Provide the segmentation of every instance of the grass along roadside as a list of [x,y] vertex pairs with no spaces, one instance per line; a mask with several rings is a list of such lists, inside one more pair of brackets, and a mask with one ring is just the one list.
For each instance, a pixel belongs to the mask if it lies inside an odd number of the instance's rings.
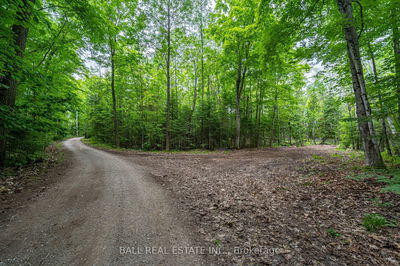
[[151,150],[137,149],[127,148],[117,147],[113,145],[98,141],[98,140],[91,138],[84,138],[80,140],[83,142],[83,143],[95,148],[112,151],[122,151],[136,153],[162,154],[202,154],[223,153],[228,153],[233,151],[231,150],[215,150],[215,151],[199,149],[187,150],[172,150],[168,151],[162,150]]

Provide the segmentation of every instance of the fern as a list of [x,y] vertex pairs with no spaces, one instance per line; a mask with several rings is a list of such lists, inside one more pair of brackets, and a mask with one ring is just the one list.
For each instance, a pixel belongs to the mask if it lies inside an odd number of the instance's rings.
[[392,192],[398,194],[400,194],[400,184],[394,184],[387,186],[381,189],[382,194],[383,193],[388,192]]

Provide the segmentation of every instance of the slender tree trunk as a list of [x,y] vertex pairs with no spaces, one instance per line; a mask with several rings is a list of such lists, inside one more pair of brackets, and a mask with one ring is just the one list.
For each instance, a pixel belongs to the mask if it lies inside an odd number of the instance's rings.
[[166,119],[166,150],[169,151],[170,149],[170,134],[171,120],[170,122],[171,116],[171,98],[170,100],[171,94],[170,90],[171,84],[170,70],[171,48],[171,22],[170,5],[170,1],[168,1],[167,14],[167,61],[166,68],[167,84],[167,88]]
[[246,65],[242,73],[242,66],[240,62],[238,69],[238,75],[236,83],[236,129],[235,148],[240,149],[241,126],[241,119],[240,108],[241,96],[242,90],[243,92],[245,78],[247,69]]
[[260,146],[261,128],[261,121],[264,98],[264,90],[262,85],[261,82],[258,82],[259,90],[259,96],[257,99],[258,105],[257,103],[256,122],[256,130],[257,128],[256,135],[256,146],[258,147]]
[[171,58],[171,121],[178,119],[176,110],[178,109],[178,97],[177,84],[176,65],[176,58]]
[[[195,111],[197,99],[197,83],[198,79],[197,74],[197,66],[195,61],[194,63],[194,80],[193,97],[192,104],[189,121],[190,130],[188,131],[192,132],[193,127],[192,123],[193,115]],[[194,134],[193,135],[194,137]]]
[[[210,75],[208,75],[207,78],[207,117],[211,117],[211,106],[210,102],[211,92],[211,86]],[[208,123],[207,128],[206,137],[207,135],[207,145],[208,149],[212,149],[211,144],[211,138],[210,123]]]
[[375,138],[375,134],[372,119],[370,106],[367,95],[361,60],[357,33],[354,25],[353,12],[351,4],[351,0],[337,0],[338,7],[345,21],[343,23],[343,28],[347,45],[348,56],[352,74],[353,88],[355,96],[360,134],[362,138],[364,145],[366,161],[366,165],[373,167],[385,167]]
[[140,112],[141,122],[143,126],[141,128],[141,149],[145,148],[144,147],[145,139],[145,120],[144,103],[144,95],[143,88],[144,87],[140,86]]
[[275,139],[275,126],[276,118],[278,110],[278,94],[276,86],[275,88],[274,104],[273,108],[272,123],[272,124],[270,140],[269,142],[269,146],[272,147],[273,144]]
[[115,50],[116,40],[115,38],[112,40],[110,40],[110,44],[111,58],[111,82],[112,102],[113,122],[114,143],[117,148],[120,145],[119,140],[118,123],[117,106],[116,96],[115,89]]
[[200,40],[201,50],[200,48],[201,56],[201,99],[203,103],[204,97],[204,90],[205,84],[204,86],[205,81],[204,76],[204,44],[203,27],[203,17],[201,17],[200,26]]
[[280,115],[280,111],[278,103],[277,106],[276,118],[277,124],[277,138],[278,146],[282,145],[281,144],[281,130]]
[[351,105],[349,103],[348,105],[348,109],[350,121],[350,137],[353,151],[355,148],[355,141],[353,129],[354,127],[353,122],[352,109]]
[[244,83],[246,75],[247,70],[247,66],[243,66],[242,58],[243,59],[242,53],[245,52],[245,58],[247,59],[248,54],[249,44],[243,44],[243,48],[238,38],[238,48],[237,46],[238,56],[237,74],[236,83],[236,129],[235,144],[235,148],[240,149],[241,126],[241,120],[240,107],[241,95],[244,87]]
[[395,80],[397,96],[398,108],[398,114],[397,118],[400,123],[400,35],[399,22],[400,2],[397,0],[392,0],[391,14],[392,22],[391,20],[392,30],[393,50],[394,54],[395,66]]
[[375,84],[378,88],[378,102],[382,117],[381,120],[383,132],[384,146],[386,146],[387,151],[390,156],[392,156],[392,153],[388,136],[387,129],[386,120],[386,116],[385,111],[383,107],[383,102],[382,98],[381,89],[379,86],[379,79],[376,66],[375,57],[371,46],[368,42],[368,47],[370,54],[372,62],[372,68],[374,76]]
[[316,122],[314,119],[312,126],[312,137],[313,143],[315,146],[316,142],[316,136],[315,132]]
[[258,80],[256,87],[256,104],[255,119],[256,131],[255,129],[254,139],[253,141],[255,146],[258,147],[259,143],[258,144],[259,132],[259,128],[258,119],[260,106],[261,90],[260,82]]
[[52,49],[57,41],[57,40],[63,31],[67,23],[67,20],[65,20],[60,28],[58,32],[53,38],[51,43],[40,62],[33,68],[36,69],[45,61],[48,56],[52,55]]
[[[15,106],[18,82],[15,77],[21,70],[21,66],[18,61],[24,56],[24,53],[29,30],[26,25],[31,16],[31,9],[36,0],[22,0],[19,5],[19,9],[16,14],[16,23],[11,27],[12,37],[12,44],[9,46],[15,49],[15,60],[7,65],[8,69],[5,69],[3,77],[0,77],[0,105],[11,107]],[[6,138],[7,132],[5,125],[1,124],[0,127],[0,167],[4,165],[6,158],[7,146],[7,142]]]
[[240,101],[241,95],[240,91],[241,77],[241,64],[240,62],[238,68],[237,72],[236,89],[236,130],[235,147],[238,149],[240,149],[240,129],[241,125],[240,108]]

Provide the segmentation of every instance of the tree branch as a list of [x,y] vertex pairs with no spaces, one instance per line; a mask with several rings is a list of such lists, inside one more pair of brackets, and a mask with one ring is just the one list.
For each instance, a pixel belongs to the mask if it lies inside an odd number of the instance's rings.
[[64,28],[67,22],[67,20],[65,20],[62,25],[60,29],[56,35],[56,37],[55,35],[50,46],[46,52],[42,59],[34,69],[36,69],[43,63],[53,47],[57,39],[60,35]]
[[361,35],[364,30],[364,23],[363,12],[363,8],[361,4],[358,0],[355,0],[351,1],[357,3],[360,9],[361,25],[361,29],[358,35],[358,39],[360,39]]

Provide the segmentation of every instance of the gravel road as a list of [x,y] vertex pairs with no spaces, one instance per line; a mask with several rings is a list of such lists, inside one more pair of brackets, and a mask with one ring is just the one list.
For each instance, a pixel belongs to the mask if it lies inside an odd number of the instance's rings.
[[72,166],[63,173],[64,178],[44,192],[40,197],[21,209],[9,220],[0,224],[0,265],[197,265],[206,264],[203,256],[196,254],[172,254],[178,251],[172,247],[185,247],[196,246],[194,233],[183,212],[175,201],[169,197],[162,186],[154,182],[152,178],[142,167],[126,161],[122,157],[89,147],[82,143],[78,137],[65,142],[65,146],[72,154]]

